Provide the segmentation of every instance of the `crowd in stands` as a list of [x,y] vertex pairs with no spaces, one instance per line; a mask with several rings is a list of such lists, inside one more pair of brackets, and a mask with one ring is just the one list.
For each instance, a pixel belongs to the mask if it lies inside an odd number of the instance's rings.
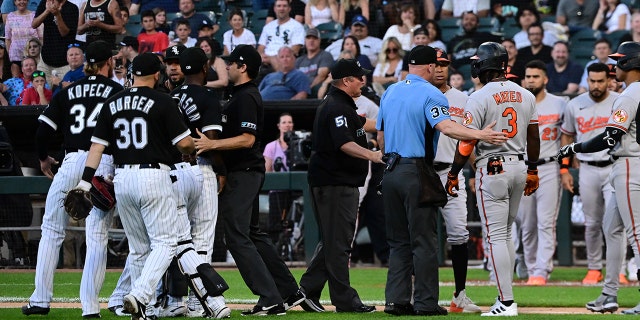
[[[611,63],[607,56],[623,41],[640,41],[640,13],[632,2],[620,0],[561,0],[557,1],[455,0],[388,1],[368,0],[225,0],[3,0],[1,8],[5,40],[0,42],[1,105],[46,104],[51,95],[83,76],[83,48],[87,43],[103,39],[113,44],[114,57],[118,62],[113,79],[126,85],[126,69],[138,53],[151,52],[162,54],[170,45],[199,46],[209,55],[211,70],[206,85],[223,93],[229,82],[220,56],[229,54],[239,44],[255,45],[264,59],[258,83],[268,99],[318,98],[318,91],[327,80],[329,68],[340,55],[351,55],[364,67],[373,71],[366,84],[380,96],[390,84],[402,79],[403,55],[419,42],[447,51],[451,63],[452,82],[466,90],[473,88],[468,64],[478,45],[486,41],[502,42],[510,53],[509,62],[514,79],[523,79],[524,63],[536,59],[544,60],[551,76],[547,91],[573,95],[586,90],[584,69],[596,61]],[[328,43],[325,34],[338,31],[342,37]],[[210,3],[210,11],[196,11]],[[45,77],[33,77],[37,72]]]

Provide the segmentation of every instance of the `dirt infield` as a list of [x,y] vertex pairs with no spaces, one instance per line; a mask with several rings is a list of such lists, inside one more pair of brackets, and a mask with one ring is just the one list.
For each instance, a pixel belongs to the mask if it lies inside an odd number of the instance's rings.
[[[564,307],[560,308],[542,307],[537,307],[533,308],[527,307],[518,307],[518,312],[521,314],[594,314],[584,308],[570,308]],[[76,308],[80,309],[81,307],[80,303],[52,303],[50,308]],[[25,303],[23,302],[7,302],[3,303],[0,303],[0,308],[21,308]],[[249,309],[253,306],[244,304],[227,304],[231,309],[238,310],[244,310]],[[384,306],[376,306],[377,312],[383,312]],[[330,305],[324,307],[330,311],[335,311],[334,307]],[[108,308],[106,303],[101,303],[101,307],[104,311]],[[296,307],[291,310],[297,310],[302,311],[301,307]]]

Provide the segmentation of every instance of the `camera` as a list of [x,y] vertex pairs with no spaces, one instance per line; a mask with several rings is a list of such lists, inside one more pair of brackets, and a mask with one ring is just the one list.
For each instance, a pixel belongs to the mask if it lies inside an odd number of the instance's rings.
[[311,155],[311,149],[312,145],[311,136],[311,132],[305,131],[289,131],[284,134],[284,141],[288,144],[288,148],[285,153],[287,158],[286,162],[290,171],[304,171],[308,169],[309,160]]

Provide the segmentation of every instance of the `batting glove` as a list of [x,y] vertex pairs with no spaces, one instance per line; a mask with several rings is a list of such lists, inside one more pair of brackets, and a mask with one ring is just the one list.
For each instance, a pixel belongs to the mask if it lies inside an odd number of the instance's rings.
[[525,196],[529,196],[535,192],[538,188],[539,187],[539,183],[538,170],[527,170],[527,176],[525,186],[524,194]]
[[447,181],[445,187],[446,190],[449,195],[453,197],[458,197],[457,193],[453,191],[453,189],[458,190],[459,190],[459,186],[458,175],[455,175],[450,172],[447,175]]
[[575,147],[576,143],[572,143],[561,147],[556,156],[558,161],[561,162],[562,159],[576,154]]

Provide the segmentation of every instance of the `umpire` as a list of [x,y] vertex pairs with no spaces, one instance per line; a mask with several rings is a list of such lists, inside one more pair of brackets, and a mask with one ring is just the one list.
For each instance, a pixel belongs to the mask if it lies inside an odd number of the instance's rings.
[[[409,72],[406,79],[389,87],[382,97],[377,123],[378,143],[389,157],[382,185],[387,235],[390,247],[389,268],[385,292],[386,304],[384,312],[396,315],[446,315],[448,311],[437,304],[439,297],[436,218],[438,206],[444,206],[447,201],[446,194],[439,177],[432,166],[440,132],[455,139],[471,140],[480,139],[495,143],[506,142],[505,134],[492,131],[492,125],[481,131],[468,129],[450,120],[448,99],[438,89],[428,82],[434,79],[437,53],[432,47],[420,45],[409,52]],[[412,296],[412,275],[414,275],[414,306],[410,304]]]
[[303,306],[308,311],[323,311],[318,301],[324,285],[328,281],[331,301],[337,312],[373,312],[376,307],[364,305],[355,290],[350,286],[349,273],[349,260],[355,229],[359,195],[358,187],[364,185],[368,170],[368,161],[383,163],[381,152],[368,150],[365,130],[373,131],[375,122],[358,115],[354,99],[361,95],[361,90],[365,83],[365,75],[371,72],[361,68],[359,63],[353,59],[340,59],[331,70],[332,79],[330,91],[317,110],[313,128],[312,151],[308,173],[308,180],[311,187],[315,214],[320,228],[321,239],[307,270],[300,280],[301,288],[308,297]]

